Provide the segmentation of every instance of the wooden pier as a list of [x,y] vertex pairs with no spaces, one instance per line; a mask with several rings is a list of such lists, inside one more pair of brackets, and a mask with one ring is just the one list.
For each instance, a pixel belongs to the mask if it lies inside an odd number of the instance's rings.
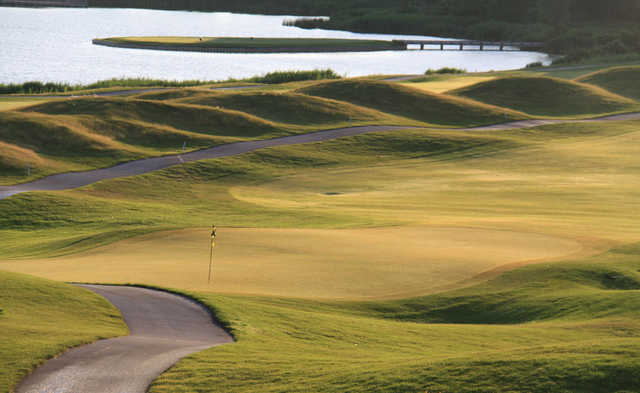
[[544,47],[544,43],[540,42],[494,42],[482,41],[460,40],[393,40],[393,43],[403,47],[408,50],[409,45],[414,45],[419,46],[420,50],[455,50],[504,51],[516,51],[536,49],[540,49]]

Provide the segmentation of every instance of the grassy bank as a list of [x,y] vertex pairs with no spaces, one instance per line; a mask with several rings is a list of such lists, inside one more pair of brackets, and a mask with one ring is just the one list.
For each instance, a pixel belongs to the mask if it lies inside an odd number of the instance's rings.
[[0,344],[0,386],[0,392],[10,392],[19,381],[38,365],[71,347],[80,345],[100,339],[128,334],[126,325],[122,322],[119,311],[103,298],[84,289],[61,283],[2,271],[0,275],[0,328],[3,338]]

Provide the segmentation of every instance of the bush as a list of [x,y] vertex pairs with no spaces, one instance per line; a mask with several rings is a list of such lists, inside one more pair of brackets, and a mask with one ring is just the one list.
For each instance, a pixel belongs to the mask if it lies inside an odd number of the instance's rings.
[[425,75],[444,74],[463,74],[467,72],[465,69],[460,69],[448,67],[444,67],[437,70],[429,69],[425,71]]
[[330,19],[326,18],[298,18],[296,19],[292,19],[284,20],[283,23],[284,26],[293,26],[305,29],[311,29],[327,27],[326,26]]
[[542,67],[543,65],[543,63],[538,61],[539,62],[533,62],[526,65],[526,68],[531,68]]

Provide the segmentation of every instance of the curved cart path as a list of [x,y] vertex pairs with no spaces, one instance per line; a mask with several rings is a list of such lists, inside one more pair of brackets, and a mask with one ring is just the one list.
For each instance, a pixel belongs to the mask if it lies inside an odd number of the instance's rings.
[[[54,175],[27,183],[9,186],[0,186],[0,200],[16,194],[32,191],[43,191],[66,190],[80,187],[104,180],[139,175],[183,163],[242,154],[263,148],[326,141],[338,138],[352,136],[366,133],[429,127],[389,126],[361,126],[327,130],[266,140],[240,142],[222,145],[179,155],[171,155],[138,160],[129,162],[106,168],[81,172],[73,172]],[[595,122],[630,120],[640,119],[640,113],[629,113],[590,119],[576,120],[554,119],[525,120],[470,128],[447,128],[438,130],[463,131],[486,130],[502,130],[534,127],[547,124]]]
[[133,287],[116,286],[82,285],[106,298],[120,310],[130,330],[129,336],[104,340],[72,349],[58,357],[46,362],[20,383],[16,393],[145,393],[154,379],[184,356],[217,345],[234,342],[232,337],[221,328],[214,324],[208,311],[200,304],[183,297],[159,291]]

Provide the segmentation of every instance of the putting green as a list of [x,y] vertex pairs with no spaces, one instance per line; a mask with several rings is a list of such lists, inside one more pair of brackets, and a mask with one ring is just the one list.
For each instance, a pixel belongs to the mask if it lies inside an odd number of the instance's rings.
[[315,298],[385,298],[418,295],[453,286],[476,275],[506,264],[546,260],[582,252],[582,245],[576,241],[534,233],[461,227],[392,227],[384,228],[332,230],[220,228],[215,252],[213,285],[207,285],[207,270],[209,253],[207,228],[164,232],[133,238],[77,255],[51,259],[11,261],[0,263],[0,269],[18,271],[61,281],[140,283],[191,290]]
[[458,77],[453,77],[445,79],[436,79],[431,81],[412,83],[408,83],[405,85],[425,91],[433,93],[441,93],[473,85],[477,83],[489,81],[494,79],[497,77],[487,76],[462,76]]

